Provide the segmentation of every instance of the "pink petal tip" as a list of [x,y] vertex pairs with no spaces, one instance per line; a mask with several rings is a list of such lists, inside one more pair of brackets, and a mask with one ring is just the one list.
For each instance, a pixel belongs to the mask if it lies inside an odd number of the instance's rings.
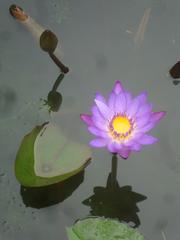
[[90,126],[93,124],[92,120],[90,115],[86,114],[81,114],[80,117],[83,122]]
[[113,88],[113,92],[116,94],[118,94],[123,91],[123,87],[120,81],[118,79],[115,83],[114,87]]
[[166,111],[163,111],[159,112],[153,112],[152,115],[151,120],[156,123],[160,121],[166,114]]

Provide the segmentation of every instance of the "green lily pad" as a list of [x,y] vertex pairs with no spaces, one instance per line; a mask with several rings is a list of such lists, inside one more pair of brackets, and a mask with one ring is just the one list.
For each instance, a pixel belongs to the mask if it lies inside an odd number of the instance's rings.
[[15,171],[16,177],[21,184],[21,185],[29,187],[37,187],[50,185],[64,180],[76,174],[84,169],[88,162],[90,158],[90,150],[87,146],[77,143],[70,141],[64,136],[59,128],[50,123],[35,127],[29,134],[24,137],[21,144],[16,157],[15,166]]
[[67,228],[68,239],[71,240],[123,240],[144,240],[144,237],[136,230],[126,225],[115,220],[100,218],[94,217],[96,218],[89,218],[76,222],[73,227]]

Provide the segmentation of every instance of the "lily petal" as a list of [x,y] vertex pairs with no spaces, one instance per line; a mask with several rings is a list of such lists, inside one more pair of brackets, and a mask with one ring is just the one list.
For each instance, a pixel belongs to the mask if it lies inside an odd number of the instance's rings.
[[136,113],[136,117],[140,117],[146,114],[151,112],[152,108],[152,104],[146,104],[142,106],[138,109],[137,115]]
[[106,104],[106,99],[103,97],[105,96],[103,96],[99,93],[97,91],[95,99],[102,102]]
[[97,127],[99,129],[105,131],[107,130],[107,126],[106,121],[99,118],[95,116],[92,116],[93,125]]
[[117,95],[121,92],[123,91],[123,87],[120,81],[118,79],[115,83],[113,90],[113,92]]
[[116,113],[120,113],[124,114],[124,113],[126,109],[126,99],[124,94],[122,93],[118,95],[117,95],[115,99],[114,110]]
[[99,100],[95,100],[95,102],[100,112],[105,119],[107,119],[107,120],[112,118],[114,114],[113,112],[107,105],[100,101]]
[[107,145],[108,151],[112,153],[116,153],[117,151],[115,144],[113,142],[109,142]]
[[162,112],[153,112],[151,117],[151,121],[155,123],[159,122],[166,114],[166,112],[164,111],[160,111]]
[[138,143],[134,143],[131,147],[131,150],[138,152],[141,150],[142,146],[142,145]]
[[80,117],[82,121],[86,123],[86,124],[90,126],[93,125],[93,124],[92,120],[91,115],[85,114],[81,114]]
[[95,117],[102,121],[105,121],[106,120],[102,115],[99,110],[97,106],[93,106],[91,110],[92,113],[92,117]]
[[112,92],[109,97],[108,102],[108,106],[110,109],[114,109],[115,102],[116,96],[117,95],[113,92]]
[[155,123],[151,122],[145,125],[146,126],[141,127],[140,131],[145,133],[152,129],[155,125]]
[[132,103],[132,94],[126,91],[125,93],[124,91],[124,95],[126,99],[126,113],[127,111],[130,107]]
[[126,160],[129,156],[131,152],[131,150],[127,149],[122,149],[118,151],[118,155],[124,159]]
[[139,143],[143,145],[147,145],[156,143],[158,140],[158,139],[150,135],[148,135],[144,134],[139,140],[138,138],[138,143]]
[[150,114],[147,114],[145,115],[140,118],[140,116],[137,120],[136,118],[136,123],[139,130],[140,132],[141,130],[141,128],[148,124],[150,122],[149,118],[150,120]]
[[105,138],[107,137],[107,133],[104,131],[93,126],[89,126],[91,127],[88,127],[89,132],[96,136],[100,137]]
[[90,146],[98,148],[106,146],[107,142],[107,140],[102,138],[98,138],[96,139],[95,139],[90,142]]
[[128,110],[127,108],[127,115],[131,118],[133,118],[137,112],[139,108],[140,103],[138,99],[134,99],[132,103],[129,108]]
[[146,91],[143,92],[135,98],[139,100],[141,104],[145,104],[147,100],[147,95],[148,95]]

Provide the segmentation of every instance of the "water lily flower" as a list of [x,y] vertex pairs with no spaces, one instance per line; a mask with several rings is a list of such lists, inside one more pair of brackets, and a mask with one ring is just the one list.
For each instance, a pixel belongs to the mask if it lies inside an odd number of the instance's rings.
[[109,96],[107,101],[101,94],[97,93],[95,99],[95,105],[91,108],[92,113],[91,115],[87,114],[81,114],[81,119],[87,124],[89,132],[96,136],[96,138],[90,142],[90,146],[98,148],[103,147],[107,147],[108,151],[112,153],[116,153],[123,158],[127,159],[132,151],[140,151],[143,145],[147,145],[155,143],[159,140],[158,139],[146,133],[150,130],[164,117],[165,113],[164,111],[158,112],[152,112],[152,104],[147,102],[147,92],[143,92],[139,95],[137,97],[133,98],[131,93],[124,89],[120,81],[116,81],[112,91]]

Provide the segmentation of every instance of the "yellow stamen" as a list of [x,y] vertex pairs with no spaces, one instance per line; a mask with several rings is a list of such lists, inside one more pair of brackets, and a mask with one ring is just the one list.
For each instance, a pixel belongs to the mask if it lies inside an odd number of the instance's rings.
[[120,134],[124,134],[128,133],[131,129],[132,125],[131,127],[131,123],[127,117],[123,116],[118,116],[114,118],[112,122],[112,126],[114,130],[115,132],[116,130],[116,133]]

